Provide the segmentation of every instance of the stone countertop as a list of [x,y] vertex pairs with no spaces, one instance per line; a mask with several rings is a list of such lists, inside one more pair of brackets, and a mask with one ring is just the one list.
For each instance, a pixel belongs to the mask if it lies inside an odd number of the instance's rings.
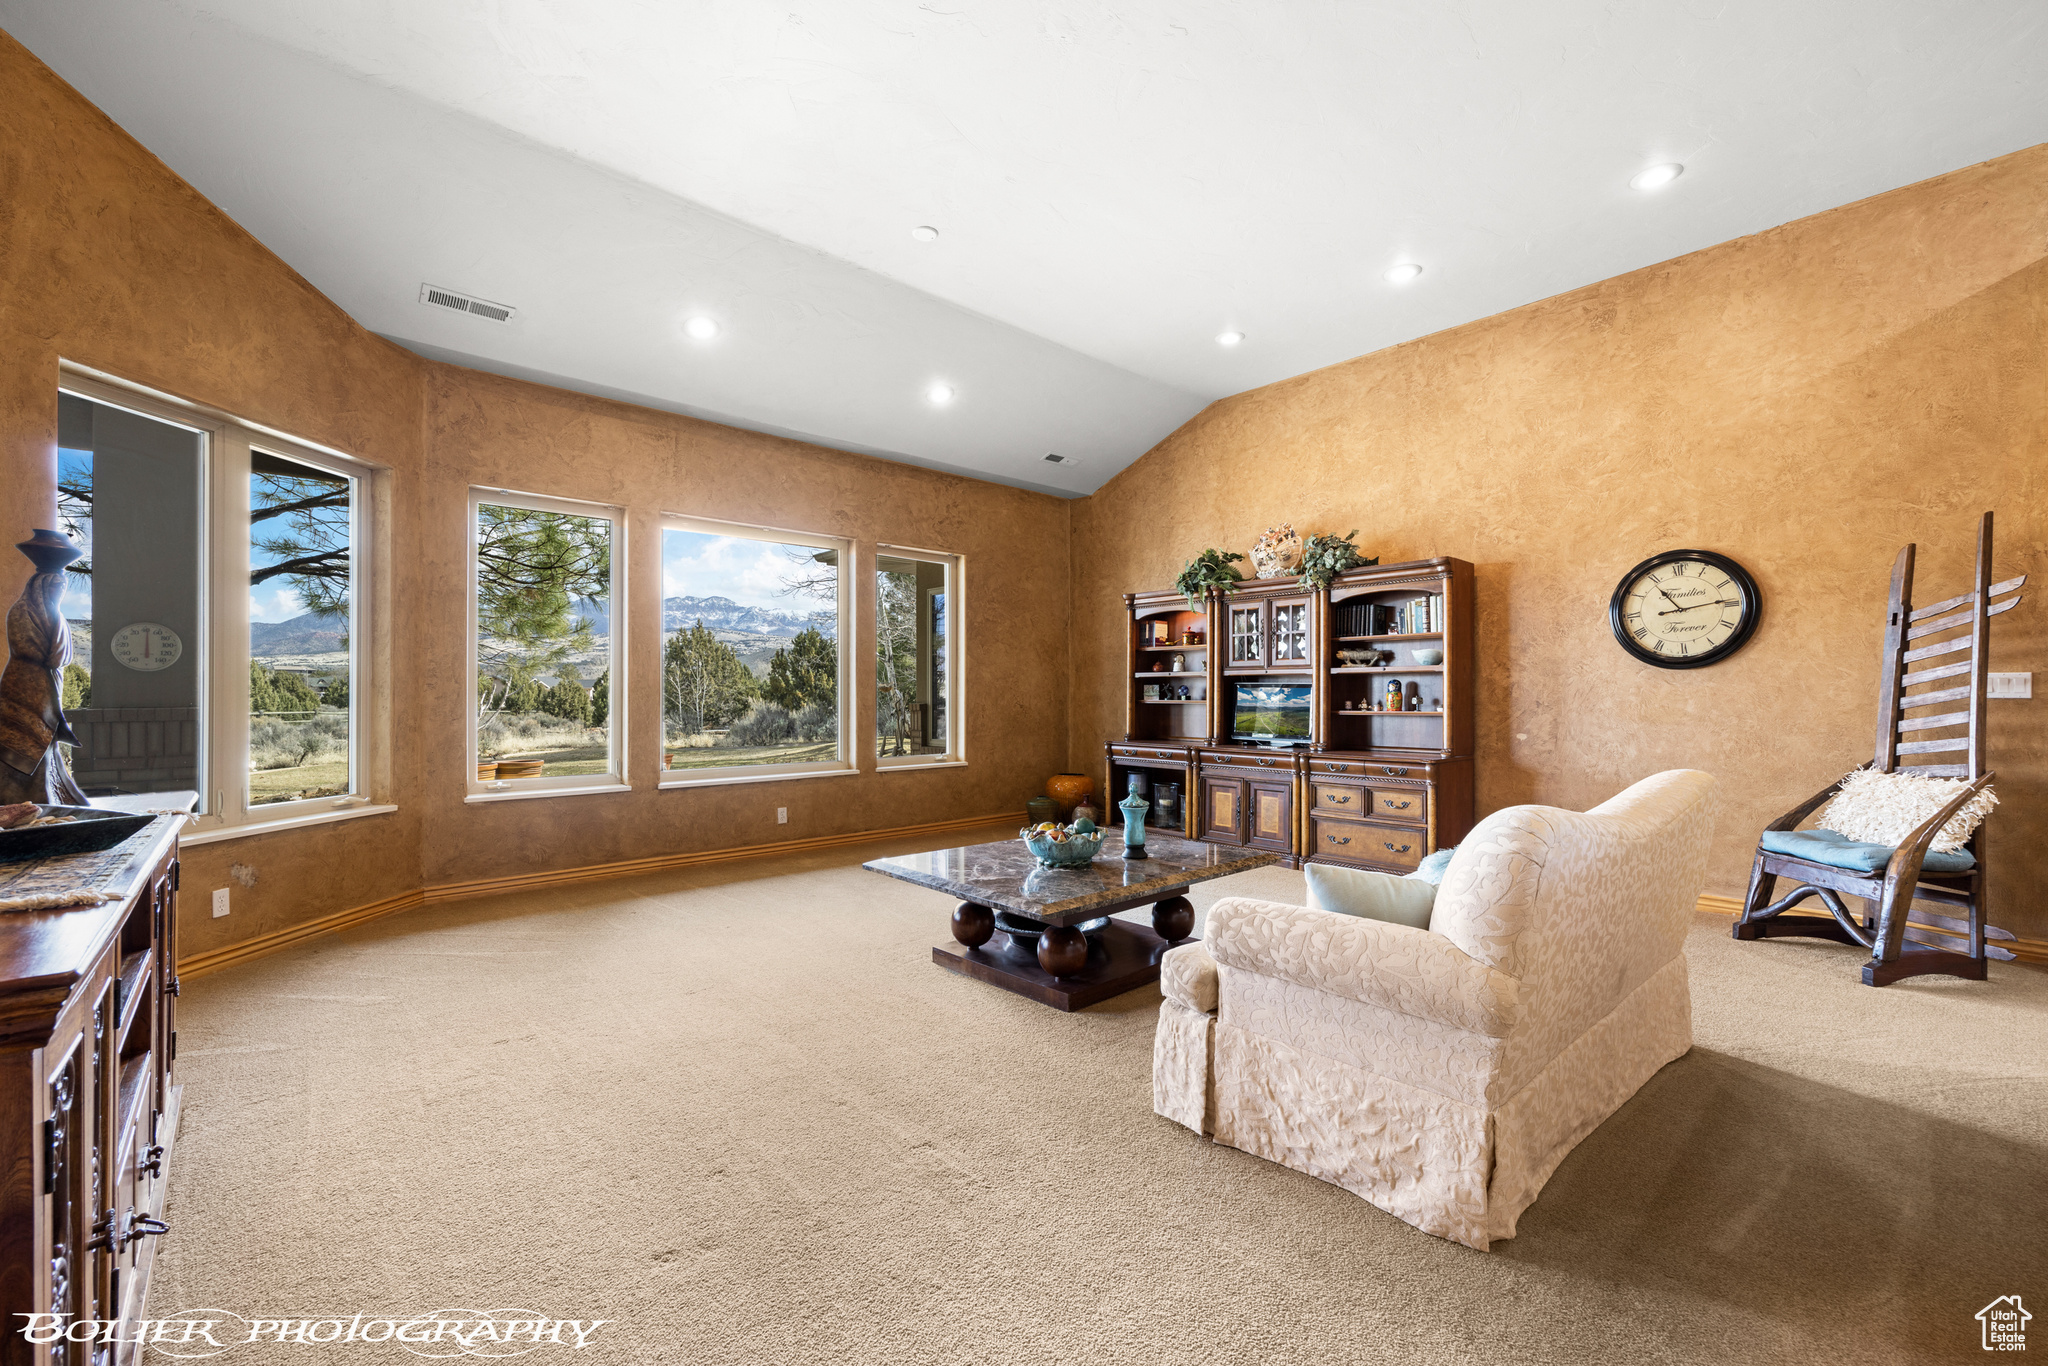
[[1148,835],[1146,859],[1126,861],[1120,844],[1105,849],[1086,869],[1044,870],[1020,839],[872,860],[861,865],[866,869],[1052,925],[1075,925],[1119,909],[1165,899],[1192,885],[1274,863],[1277,856],[1248,849],[1213,845],[1155,832]]

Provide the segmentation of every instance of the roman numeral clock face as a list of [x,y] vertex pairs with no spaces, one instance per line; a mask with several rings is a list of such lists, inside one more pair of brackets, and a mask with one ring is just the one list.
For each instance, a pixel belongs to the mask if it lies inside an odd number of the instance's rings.
[[1719,662],[1738,650],[1755,630],[1761,601],[1753,578],[1735,562],[1712,552],[1684,550],[1661,554],[1636,566],[1623,577],[1610,602],[1610,623],[1617,639],[1628,652],[1645,662],[1665,668],[1692,668]]

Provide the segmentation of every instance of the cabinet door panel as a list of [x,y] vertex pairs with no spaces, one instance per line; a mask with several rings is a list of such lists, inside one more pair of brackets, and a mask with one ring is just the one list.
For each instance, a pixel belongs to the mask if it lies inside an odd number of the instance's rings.
[[1246,784],[1240,779],[1205,775],[1202,779],[1202,809],[1200,817],[1200,837],[1214,842],[1241,844],[1245,842]]
[[1293,849],[1293,783],[1254,783],[1250,784],[1247,798],[1248,832],[1244,842],[1259,848],[1291,853]]

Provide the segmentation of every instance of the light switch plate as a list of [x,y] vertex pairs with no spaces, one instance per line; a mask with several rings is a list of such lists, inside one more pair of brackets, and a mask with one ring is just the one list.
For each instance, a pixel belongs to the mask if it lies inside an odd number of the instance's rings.
[[212,915],[215,919],[229,915],[230,889],[222,888],[212,892]]
[[2009,673],[1989,673],[1987,694],[1988,698],[2031,699],[2031,672]]
[[778,824],[787,824],[787,807],[777,807],[777,820]]

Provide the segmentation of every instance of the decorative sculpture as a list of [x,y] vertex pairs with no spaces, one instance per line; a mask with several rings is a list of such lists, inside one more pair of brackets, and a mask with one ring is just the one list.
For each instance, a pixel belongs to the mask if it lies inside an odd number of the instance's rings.
[[66,536],[54,530],[36,529],[32,538],[17,545],[37,570],[5,618],[9,658],[0,678],[0,805],[22,802],[78,806],[89,804],[66,767],[57,743],[78,743],[62,711],[62,672],[72,657],[68,627],[61,611],[66,566],[83,554]]

